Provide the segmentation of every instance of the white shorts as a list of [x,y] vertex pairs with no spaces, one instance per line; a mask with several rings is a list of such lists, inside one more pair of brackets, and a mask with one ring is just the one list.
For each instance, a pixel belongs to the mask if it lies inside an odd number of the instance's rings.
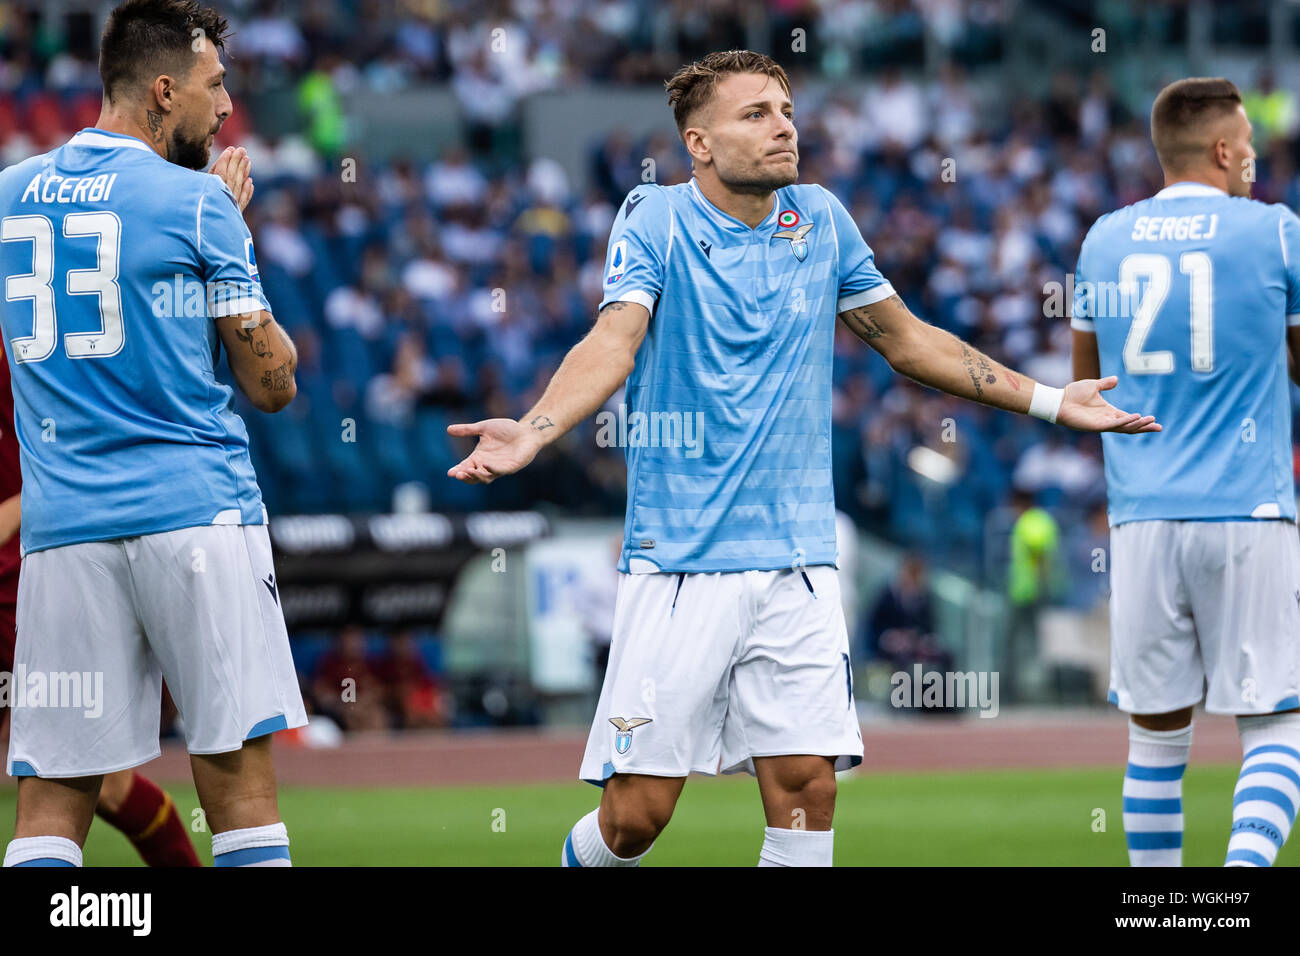
[[1206,711],[1227,714],[1262,714],[1300,707],[1300,536],[1294,523],[1284,520],[1218,521],[1147,520],[1123,524],[1111,529],[1111,702],[1127,713],[1162,714],[1194,705],[1204,698]]
[[837,771],[859,765],[864,750],[853,696],[849,649],[836,571],[828,565],[803,569],[681,574],[620,574],[608,668],[580,772],[581,779],[600,785],[616,772],[681,778],[691,773],[754,771],[753,757],[804,754],[835,757]]
[[[212,754],[238,750],[245,740],[307,723],[281,611],[266,525],[197,527],[108,541],[82,543],[26,554],[19,579],[12,719],[8,772],[12,776],[73,777],[100,774],[137,766],[158,756],[161,691],[163,678],[178,708],[190,754]],[[41,684],[48,689],[39,699],[34,692]]]

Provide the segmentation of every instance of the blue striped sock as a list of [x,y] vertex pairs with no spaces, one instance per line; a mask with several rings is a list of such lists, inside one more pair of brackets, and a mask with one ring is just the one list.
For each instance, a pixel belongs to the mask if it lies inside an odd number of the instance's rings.
[[287,829],[282,821],[272,825],[213,833],[213,845],[214,867],[291,866]]
[[1181,866],[1184,824],[1182,802],[1182,782],[1188,759],[1192,736],[1192,726],[1170,731],[1146,730],[1130,720],[1130,743],[1129,758],[1123,785],[1123,820],[1131,866]]
[[1224,866],[1271,866],[1290,833],[1300,801],[1300,713],[1238,717],[1244,752],[1242,769],[1235,788],[1233,802],[1233,822]]

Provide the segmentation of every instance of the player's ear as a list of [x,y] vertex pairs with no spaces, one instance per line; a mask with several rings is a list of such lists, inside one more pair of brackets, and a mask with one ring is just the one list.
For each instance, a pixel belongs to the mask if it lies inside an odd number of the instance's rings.
[[1224,138],[1220,138],[1215,142],[1214,149],[1214,161],[1217,166],[1225,170],[1230,170],[1232,164],[1230,147],[1228,141]]
[[159,110],[165,113],[169,113],[175,105],[176,84],[172,77],[166,74],[162,74],[155,78],[151,89]]
[[688,152],[692,158],[693,162],[707,162],[711,152],[707,144],[703,130],[692,126],[683,132],[683,140]]

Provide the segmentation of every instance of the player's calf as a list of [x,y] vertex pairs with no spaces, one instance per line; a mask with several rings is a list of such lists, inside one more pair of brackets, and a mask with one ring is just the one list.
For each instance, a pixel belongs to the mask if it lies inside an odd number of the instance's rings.
[[19,778],[15,834],[5,853],[4,866],[81,866],[83,845],[93,817],[102,776],[48,779],[34,777]]
[[196,867],[201,865],[184,825],[170,796],[150,780],[132,769],[105,775],[96,810],[97,815],[124,834],[147,865],[158,867]]
[[1271,866],[1292,829],[1300,799],[1300,711],[1237,717],[1243,748],[1243,764],[1233,797],[1233,820],[1225,866]]
[[833,759],[814,755],[789,755],[785,756],[755,758],[754,762],[767,824],[758,866],[831,866],[833,859],[833,817],[837,790]]
[[200,801],[213,834],[214,866],[291,866],[286,826],[279,819],[269,735],[245,742],[240,750],[222,754],[191,755],[191,764]]

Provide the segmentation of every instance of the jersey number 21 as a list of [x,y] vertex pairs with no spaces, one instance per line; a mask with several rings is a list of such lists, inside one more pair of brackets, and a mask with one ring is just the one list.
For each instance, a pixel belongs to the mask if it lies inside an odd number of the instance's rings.
[[[1141,253],[1127,255],[1120,264],[1120,288],[1126,292],[1121,301],[1133,302],[1133,319],[1123,350],[1124,368],[1130,374],[1168,374],[1174,372],[1174,353],[1168,350],[1149,352],[1142,351],[1145,341],[1170,290],[1172,274],[1170,258],[1159,254]],[[1184,252],[1179,258],[1180,272],[1190,277],[1189,302],[1190,306],[1191,362],[1193,371],[1208,372],[1213,370],[1213,263],[1207,252]],[[1133,301],[1141,280],[1145,280],[1145,291]]]

